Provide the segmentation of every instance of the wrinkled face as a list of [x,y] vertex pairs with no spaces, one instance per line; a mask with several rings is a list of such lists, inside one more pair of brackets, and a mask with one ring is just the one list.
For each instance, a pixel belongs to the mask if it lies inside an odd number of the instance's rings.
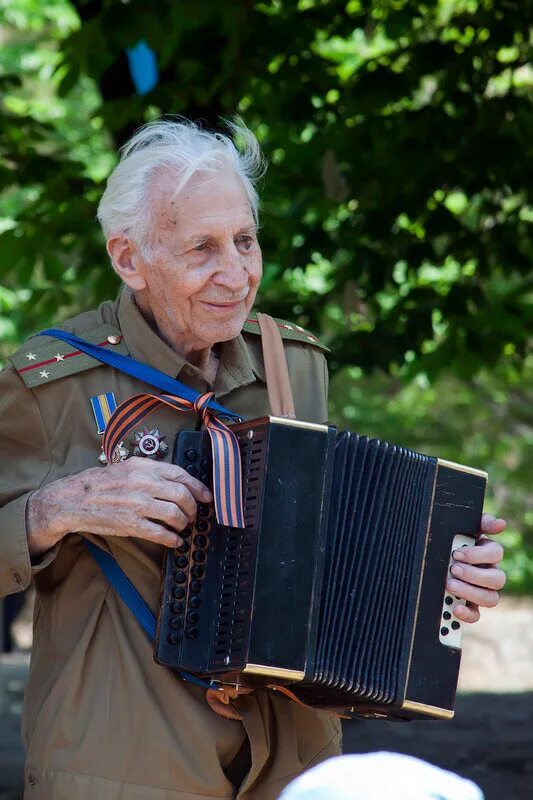
[[238,335],[253,304],[262,273],[262,257],[251,207],[242,182],[231,170],[217,175],[194,176],[178,196],[174,197],[176,178],[170,172],[159,177],[153,194],[152,217],[155,222],[149,261],[142,270],[146,286],[141,293],[161,329],[168,337],[181,339],[194,348],[200,348],[233,338]]

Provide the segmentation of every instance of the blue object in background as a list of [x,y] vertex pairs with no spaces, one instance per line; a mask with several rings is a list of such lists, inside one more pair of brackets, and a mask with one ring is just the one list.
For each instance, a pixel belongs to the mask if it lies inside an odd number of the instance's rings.
[[140,40],[135,46],[126,50],[131,77],[138,95],[144,95],[151,91],[157,85],[159,78],[156,55],[144,40]]

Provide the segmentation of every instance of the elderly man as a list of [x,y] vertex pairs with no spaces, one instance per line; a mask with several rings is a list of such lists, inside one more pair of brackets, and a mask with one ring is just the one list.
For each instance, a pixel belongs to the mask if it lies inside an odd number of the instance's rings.
[[[340,733],[337,719],[260,691],[235,699],[233,720],[217,715],[207,704],[204,690],[182,680],[153,661],[151,648],[136,620],[108,584],[82,541],[89,538],[111,553],[152,609],[157,610],[163,552],[181,543],[180,532],[195,517],[197,504],[211,500],[207,487],[170,461],[169,448],[177,429],[191,428],[191,419],[160,408],[148,421],[156,447],[146,459],[136,445],[144,432],[123,442],[119,463],[102,464],[101,434],[113,405],[151,387],[88,356],[58,338],[38,337],[26,341],[1,376],[0,589],[5,595],[26,588],[33,576],[36,589],[34,644],[23,726],[27,753],[25,797],[29,800],[195,800],[235,797],[274,800],[286,784],[302,770],[340,751]],[[212,390],[225,406],[250,419],[270,412],[258,328],[252,309],[263,267],[257,236],[257,197],[253,182],[262,165],[257,141],[245,127],[235,128],[245,147],[239,152],[230,137],[203,131],[192,123],[161,121],[142,128],[125,147],[100,204],[99,215],[112,264],[125,285],[120,297],[64,323],[64,330],[155,367],[200,392]],[[298,419],[320,422],[326,419],[327,372],[321,344],[315,337],[287,323],[281,326]],[[453,591],[467,601],[454,612],[465,622],[477,620],[479,605],[494,606],[505,578],[497,566],[502,554],[500,545],[485,539],[483,546],[461,550]],[[484,532],[498,533],[505,523],[485,517]]]

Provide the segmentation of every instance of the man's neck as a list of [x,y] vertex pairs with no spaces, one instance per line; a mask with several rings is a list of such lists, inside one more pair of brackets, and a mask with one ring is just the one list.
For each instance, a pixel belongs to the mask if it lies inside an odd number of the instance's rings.
[[218,370],[219,362],[218,345],[212,346],[207,344],[203,347],[194,344],[184,336],[176,335],[170,329],[170,325],[166,325],[164,320],[157,320],[150,308],[139,295],[133,294],[136,304],[146,321],[162,340],[177,353],[181,355],[193,366],[202,373],[209,384],[213,384]]

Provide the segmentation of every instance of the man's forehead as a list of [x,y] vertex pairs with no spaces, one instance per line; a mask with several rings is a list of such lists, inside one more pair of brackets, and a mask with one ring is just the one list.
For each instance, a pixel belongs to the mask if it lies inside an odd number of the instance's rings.
[[183,189],[179,185],[179,176],[166,171],[156,183],[153,200],[158,212],[168,219],[172,219],[179,223],[185,223],[189,226],[200,227],[204,225],[226,225],[230,222],[240,227],[255,227],[255,222],[250,202],[240,178],[232,172],[226,172],[213,175],[193,176]]

